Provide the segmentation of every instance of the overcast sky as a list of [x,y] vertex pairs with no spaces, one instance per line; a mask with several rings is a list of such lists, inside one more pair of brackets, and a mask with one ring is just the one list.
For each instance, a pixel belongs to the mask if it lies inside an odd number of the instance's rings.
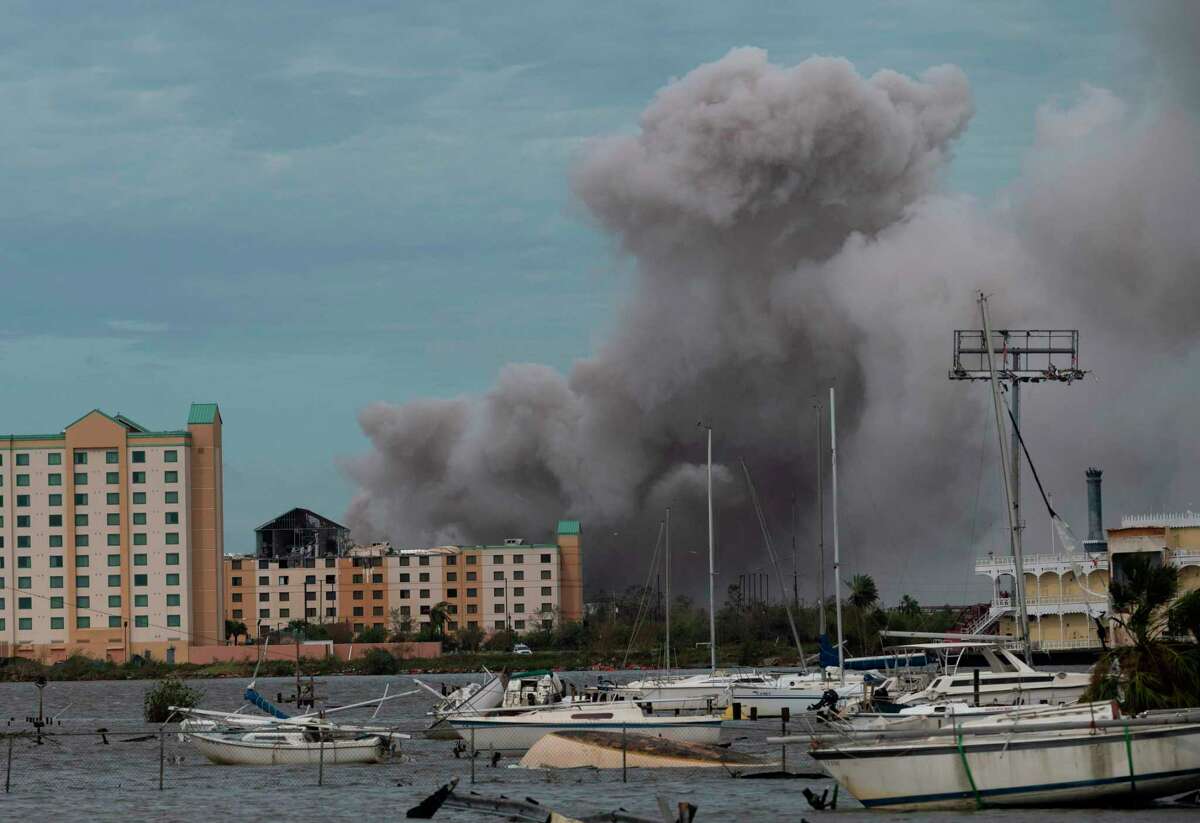
[[652,3],[555,3],[512,3],[4,3],[0,31],[0,179],[8,196],[0,202],[0,382],[4,387],[0,431],[54,432],[92,407],[126,414],[152,428],[182,429],[191,401],[217,401],[225,418],[226,550],[250,550],[253,526],[296,504],[341,518],[352,493],[337,460],[367,449],[355,415],[367,403],[484,391],[506,361],[536,361],[564,370],[607,332],[627,278],[623,263],[568,196],[567,173],[587,137],[631,131],[648,100],[668,81],[743,44],[766,48],[773,62],[789,65],[815,54],[846,56],[866,75],[884,66],[913,75],[942,62],[958,64],[970,78],[977,112],[957,149],[947,186],[990,201],[1016,176],[1033,137],[1035,110],[1049,99],[1077,97],[1084,82],[1117,90],[1142,57],[1118,44],[1119,22],[1102,2],[1040,2]]

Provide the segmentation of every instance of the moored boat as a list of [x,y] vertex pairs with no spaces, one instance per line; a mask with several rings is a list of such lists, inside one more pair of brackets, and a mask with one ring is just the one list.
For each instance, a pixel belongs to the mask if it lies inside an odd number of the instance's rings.
[[382,761],[388,754],[390,749],[387,739],[381,735],[367,734],[339,738],[317,730],[274,729],[270,730],[228,733],[214,732],[183,733],[182,737],[213,763],[221,765],[336,765],[374,763]]

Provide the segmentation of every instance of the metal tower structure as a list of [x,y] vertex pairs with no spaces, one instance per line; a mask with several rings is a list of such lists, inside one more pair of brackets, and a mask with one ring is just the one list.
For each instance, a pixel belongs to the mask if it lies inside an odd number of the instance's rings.
[[[1086,372],[1079,367],[1079,330],[1017,330],[988,328],[984,330],[955,330],[954,335],[954,360],[948,378],[955,380],[1003,382],[1008,387],[1010,412],[1016,424],[1011,430],[1011,446],[1004,455],[1012,464],[1007,469],[1006,488],[1010,504],[1017,578],[1015,582],[1018,598],[1018,627],[1023,643],[1028,644],[1028,629],[1024,612],[1024,578],[1020,555],[1020,532],[1025,526],[1021,513],[1020,456],[1022,451],[1017,430],[1019,426],[1021,384],[1047,382],[1071,383],[1084,377]],[[989,325],[986,313],[986,297],[981,295],[980,300],[985,324]],[[1003,420],[998,418],[997,425],[1003,427]]]

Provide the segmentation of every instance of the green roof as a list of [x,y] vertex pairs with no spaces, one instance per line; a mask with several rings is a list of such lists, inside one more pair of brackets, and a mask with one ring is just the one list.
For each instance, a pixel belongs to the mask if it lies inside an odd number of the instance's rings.
[[219,415],[218,407],[216,403],[193,403],[190,408],[187,424],[214,424]]
[[557,527],[557,535],[580,535],[581,529],[580,521],[576,520],[559,520]]

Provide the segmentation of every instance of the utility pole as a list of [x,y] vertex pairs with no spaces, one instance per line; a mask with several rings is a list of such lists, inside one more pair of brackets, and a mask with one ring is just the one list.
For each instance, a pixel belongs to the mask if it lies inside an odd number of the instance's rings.
[[[1057,382],[1069,384],[1084,377],[1086,372],[1079,367],[1079,330],[1031,330],[991,329],[986,296],[980,293],[979,301],[984,329],[954,331],[954,361],[948,377],[952,380],[987,380],[992,386],[994,411],[997,423],[1010,532],[1010,546],[1014,559],[1014,587],[1017,598],[1017,629],[1028,660],[1029,648],[1027,609],[1023,568],[1022,534],[1025,525],[1021,509],[1021,446],[1019,438],[1021,383]],[[1002,382],[1010,392],[1009,411],[1013,424],[1009,438],[1005,438],[1004,407],[999,395]]]
[[666,663],[665,670],[669,672],[671,668],[671,653],[670,649],[671,627],[670,615],[671,599],[670,589],[671,579],[670,526],[670,507],[666,507],[665,516],[665,557],[664,561],[665,567],[665,655]]

